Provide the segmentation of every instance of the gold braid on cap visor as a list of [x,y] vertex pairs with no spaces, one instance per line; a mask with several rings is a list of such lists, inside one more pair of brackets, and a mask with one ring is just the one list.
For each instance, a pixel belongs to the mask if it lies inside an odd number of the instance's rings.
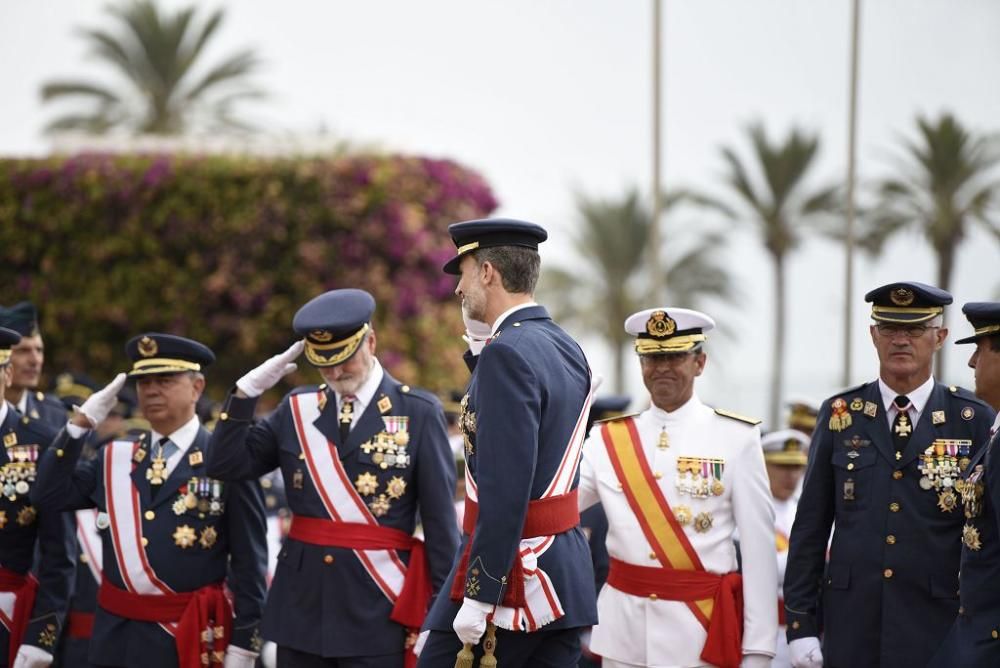
[[988,334],[1000,333],[1000,324],[992,324],[994,325],[983,326],[985,327],[976,328],[974,332],[975,336],[980,336]]
[[[914,324],[928,321],[943,313],[943,307],[939,306],[933,307],[893,307],[872,305],[872,318],[876,321],[906,324]],[[925,317],[913,319],[908,319],[893,317],[893,315],[904,315],[902,314],[921,315]]]
[[[315,366],[320,367],[335,366],[344,362],[353,355],[361,341],[371,328],[367,322],[358,332],[343,340],[324,344],[318,344],[306,339],[305,348],[305,354],[308,361]],[[335,350],[339,348],[343,349],[329,357],[321,355],[316,351]]]
[[186,371],[198,372],[202,369],[200,364],[184,360],[165,358],[150,358],[136,361],[128,375],[132,376],[150,374],[175,372]]
[[645,355],[663,353],[672,353],[685,352],[689,351],[699,343],[704,341],[708,338],[703,334],[691,334],[659,340],[650,338],[637,338],[635,344],[635,350],[640,355]]

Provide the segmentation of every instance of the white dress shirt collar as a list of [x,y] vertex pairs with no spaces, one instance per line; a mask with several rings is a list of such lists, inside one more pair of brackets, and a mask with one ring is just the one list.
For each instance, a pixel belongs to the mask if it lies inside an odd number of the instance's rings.
[[530,301],[525,303],[517,305],[507,310],[500,315],[493,324],[492,327],[491,336],[495,335],[500,325],[513,313],[521,309],[537,306],[537,302]]
[[[371,402],[384,377],[384,371],[377,359],[373,357],[372,367],[368,377],[362,385],[354,395],[355,399],[353,412],[354,418],[352,424],[356,423],[360,416]],[[336,396],[338,409],[342,406],[343,396],[335,392]]]
[[[166,475],[169,476],[176,467],[177,464],[190,447],[200,431],[200,420],[196,414],[189,421],[171,434],[166,435],[172,443],[176,444],[177,450],[170,455],[166,461]],[[151,428],[151,447],[154,447],[164,435],[159,433]]]
[[693,393],[690,399],[684,404],[673,411],[669,412],[656,406],[651,404],[648,412],[650,416],[657,424],[661,424],[680,421],[685,419],[703,405],[696,393]]

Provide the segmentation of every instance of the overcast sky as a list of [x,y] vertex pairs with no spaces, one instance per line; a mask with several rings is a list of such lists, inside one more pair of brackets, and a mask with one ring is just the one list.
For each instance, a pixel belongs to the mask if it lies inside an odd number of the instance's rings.
[[[277,132],[326,130],[339,137],[388,149],[455,159],[483,173],[503,204],[498,213],[537,221],[551,230],[542,261],[569,261],[565,239],[575,220],[573,192],[612,197],[632,185],[650,190],[650,1],[574,0],[355,2],[234,0],[228,3],[228,19],[208,57],[252,45],[267,62],[259,83],[274,94],[272,102],[254,114]],[[664,35],[664,184],[720,192],[720,145],[732,144],[745,154],[743,127],[760,118],[774,136],[796,124],[822,132],[822,153],[811,184],[842,180],[845,171],[850,0],[665,0]],[[859,147],[861,179],[885,174],[899,137],[912,136],[915,116],[951,110],[973,130],[1000,131],[1000,4],[994,0],[865,0],[862,20]],[[40,130],[53,111],[40,105],[37,88],[47,78],[93,72],[74,27],[101,25],[105,0],[5,0],[0,6],[0,155],[44,154],[50,147]],[[717,340],[699,393],[711,403],[753,415],[766,416],[772,328],[771,269],[749,225],[730,229],[728,247],[719,251],[743,288],[745,300],[736,306],[710,305],[711,314],[737,333],[732,340]],[[844,258],[840,249],[823,240],[809,240],[790,262],[786,393],[822,398],[839,389],[841,371]],[[880,260],[859,259],[855,291],[855,353],[853,383],[871,379],[878,373],[862,296],[868,289],[900,278],[934,282],[934,260],[920,236],[897,239]],[[958,303],[997,297],[999,246],[978,232],[961,249],[952,289]],[[948,382],[971,385],[966,348],[948,346]],[[609,357],[599,341],[578,330],[596,372],[610,376]],[[676,230],[719,221],[689,212],[667,222],[667,242]],[[952,334],[962,334],[968,327],[956,308],[951,318]],[[635,397],[643,392],[636,372],[628,388]]]

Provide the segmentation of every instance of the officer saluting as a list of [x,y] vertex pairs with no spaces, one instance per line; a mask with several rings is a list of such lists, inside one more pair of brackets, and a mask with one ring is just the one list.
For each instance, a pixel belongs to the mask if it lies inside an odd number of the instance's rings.
[[[74,565],[71,558],[71,524],[64,517],[46,510],[37,511],[28,498],[35,480],[37,459],[50,445],[56,433],[42,422],[20,415],[5,401],[0,400],[0,436],[4,441],[0,453],[0,591],[0,666],[22,668],[43,668],[51,663],[56,642],[59,637],[68,602]],[[17,332],[0,327],[0,396],[11,377],[10,365],[11,349],[22,338]],[[30,574],[37,542],[41,558],[35,576]]]
[[[397,668],[404,663],[404,651],[414,643],[430,597],[443,583],[458,541],[452,498],[455,476],[441,405],[433,394],[401,383],[385,372],[375,356],[376,334],[371,325],[376,303],[371,295],[361,289],[340,289],[315,297],[296,313],[292,328],[304,338],[239,379],[213,434],[214,451],[208,470],[225,479],[254,479],[280,466],[289,506],[293,514],[290,532],[280,553],[265,612],[264,636],[277,644],[278,666],[335,666],[339,668]],[[296,388],[267,419],[251,425],[257,398],[293,369],[301,351],[327,382],[322,385]],[[419,512],[427,545],[412,537]]]
[[496,626],[496,659],[506,668],[521,666],[575,666],[580,656],[579,629],[596,623],[593,576],[585,537],[580,530],[576,498],[577,469],[591,397],[589,368],[580,346],[552,321],[545,309],[532,300],[541,262],[536,248],[548,235],[539,225],[515,220],[497,219],[462,222],[448,227],[459,252],[444,267],[445,272],[461,276],[456,288],[471,335],[484,331],[489,334],[472,352],[480,355],[469,365],[474,368],[461,415],[467,463],[463,546],[442,595],[437,598],[424,627],[430,630],[419,664],[433,668],[452,665],[463,643],[477,644],[490,618]]
[[[89,651],[90,662],[98,666],[195,668],[202,665],[251,668],[260,649],[258,626],[265,590],[265,521],[259,484],[253,483],[225,484],[207,475],[206,460],[211,451],[209,436],[194,412],[205,383],[202,370],[216,359],[210,349],[196,341],[168,334],[148,333],[129,340],[125,351],[133,364],[128,376],[135,378],[139,406],[153,430],[104,445],[95,459],[77,463],[90,429],[105,421],[127,376],[121,373],[107,387],[89,396],[43,458],[32,497],[41,508],[68,511],[96,506],[103,545],[103,575]],[[231,607],[225,589],[232,591],[234,603]]]
[[[715,665],[727,668],[769,666],[774,650],[777,626],[775,596],[777,585],[772,511],[757,421],[704,405],[695,393],[694,384],[708,360],[702,346],[715,321],[701,312],[668,307],[642,310],[626,319],[625,331],[636,336],[635,347],[652,406],[644,412],[596,424],[585,448],[580,483],[581,509],[600,500],[608,517],[609,574],[598,603],[600,622],[593,631],[591,646],[606,667]],[[734,531],[740,532],[743,577],[738,570]]]
[[[879,358],[879,380],[846,390],[823,403],[811,444],[809,464],[792,531],[784,588],[790,653],[794,666],[923,666],[939,646],[958,610],[958,577],[963,519],[960,498],[954,484],[986,439],[994,411],[965,390],[936,383],[931,374],[934,353],[944,344],[943,309],[953,298],[943,290],[915,282],[897,282],[870,291],[865,297],[872,305],[871,337]],[[824,574],[831,525],[835,527]],[[817,622],[818,607],[822,604],[822,629]]]
[[[960,584],[961,605],[958,616],[931,665],[937,668],[960,666],[971,668],[985,668],[1000,665],[1000,589],[996,586],[1000,579],[1000,445],[1000,414],[992,424],[990,441],[976,453],[956,487],[960,495],[966,520],[962,532],[962,550]],[[974,343],[976,347],[968,363],[975,371],[975,394],[1000,412],[1000,302],[974,302],[963,305],[963,311],[974,328],[974,335],[958,340],[957,344]]]

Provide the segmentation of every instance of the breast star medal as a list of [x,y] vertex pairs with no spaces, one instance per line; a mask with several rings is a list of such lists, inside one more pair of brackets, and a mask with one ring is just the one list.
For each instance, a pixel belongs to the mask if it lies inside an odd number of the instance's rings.
[[702,512],[697,515],[694,520],[694,527],[697,532],[704,533],[711,529],[713,522],[713,516],[707,512]]
[[958,506],[958,498],[951,489],[947,489],[939,493],[937,504],[940,510],[947,512],[951,512]]
[[215,544],[217,540],[217,532],[215,528],[211,526],[207,526],[202,531],[199,540],[200,546],[204,549],[211,549]]
[[36,520],[37,512],[33,506],[24,506],[18,513],[16,520],[18,525],[24,527],[31,525]]
[[979,531],[973,526],[967,524],[963,528],[962,536],[963,542],[967,548],[973,551],[977,551],[981,549],[981,543]]
[[400,476],[394,476],[387,484],[386,490],[390,499],[398,499],[405,493],[406,487],[406,482]]
[[179,525],[176,529],[172,536],[177,546],[186,549],[195,545],[197,536],[195,530],[191,527],[187,525]]
[[690,507],[683,505],[679,505],[675,508],[674,513],[675,517],[680,525],[685,526],[691,523],[693,516]]
[[366,472],[359,475],[355,481],[355,486],[359,494],[363,496],[368,496],[373,494],[377,491],[378,485],[378,478],[369,472]]

